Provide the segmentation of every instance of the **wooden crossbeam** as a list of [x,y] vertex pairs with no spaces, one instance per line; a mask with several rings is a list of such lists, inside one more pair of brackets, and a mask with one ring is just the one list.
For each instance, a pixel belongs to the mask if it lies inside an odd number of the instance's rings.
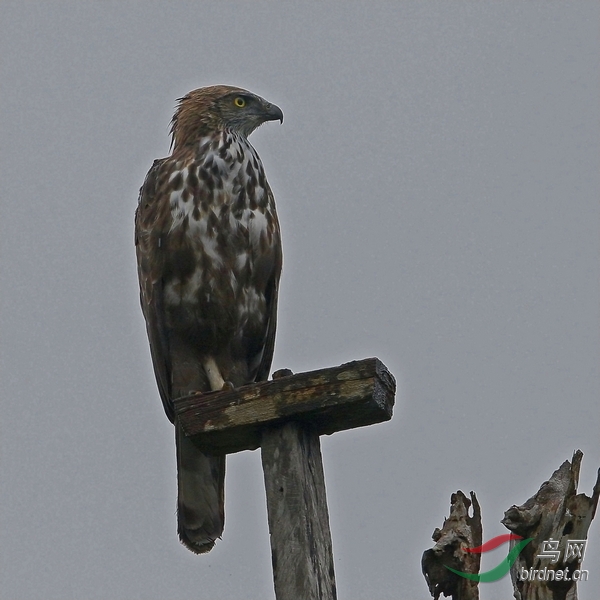
[[395,393],[395,380],[383,363],[375,357],[344,364],[336,367],[281,377],[275,380],[247,385],[234,390],[194,394],[175,400],[175,412],[186,434],[200,447],[205,447],[213,453],[231,453],[259,448],[264,427],[290,420],[309,423],[319,435],[391,420]]

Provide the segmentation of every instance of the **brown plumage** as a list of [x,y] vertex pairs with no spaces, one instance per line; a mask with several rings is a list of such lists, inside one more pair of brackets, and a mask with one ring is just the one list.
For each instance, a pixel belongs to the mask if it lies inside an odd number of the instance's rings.
[[278,288],[282,262],[281,240],[274,200],[259,157],[246,137],[264,121],[284,119],[280,109],[246,90],[228,86],[213,86],[192,91],[181,99],[172,121],[172,155],[154,162],[141,189],[135,221],[135,238],[142,310],[145,317],[155,375],[166,414],[175,425],[178,475],[178,530],[182,543],[196,554],[210,551],[223,529],[225,456],[203,454],[185,436],[174,416],[173,399],[192,392],[214,390],[267,379],[273,356]]

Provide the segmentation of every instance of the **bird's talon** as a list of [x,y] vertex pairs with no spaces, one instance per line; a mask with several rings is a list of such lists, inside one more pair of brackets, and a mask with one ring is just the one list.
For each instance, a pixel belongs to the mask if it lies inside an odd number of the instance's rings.
[[293,373],[290,369],[284,368],[285,369],[280,369],[276,371],[272,374],[272,379],[274,380],[293,375]]

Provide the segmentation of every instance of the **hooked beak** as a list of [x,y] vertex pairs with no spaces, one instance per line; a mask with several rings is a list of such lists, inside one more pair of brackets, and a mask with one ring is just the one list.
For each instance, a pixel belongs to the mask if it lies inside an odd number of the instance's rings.
[[273,104],[267,103],[265,106],[265,120],[270,121],[279,120],[282,125],[283,122],[283,113],[281,109],[277,106]]

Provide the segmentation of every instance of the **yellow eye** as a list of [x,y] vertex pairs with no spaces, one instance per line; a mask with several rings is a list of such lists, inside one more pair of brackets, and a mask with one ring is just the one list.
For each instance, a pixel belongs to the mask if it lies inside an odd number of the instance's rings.
[[234,104],[239,108],[243,108],[246,104],[246,102],[244,98],[240,97],[236,97],[234,101]]

